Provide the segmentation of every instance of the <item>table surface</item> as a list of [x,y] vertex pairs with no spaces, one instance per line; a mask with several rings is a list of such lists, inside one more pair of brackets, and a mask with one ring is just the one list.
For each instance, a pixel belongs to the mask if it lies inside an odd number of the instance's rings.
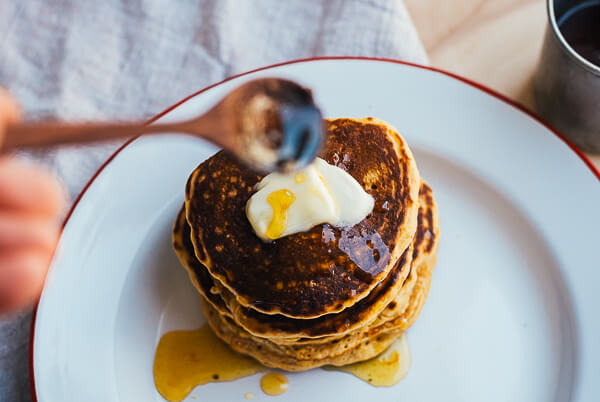
[[[433,66],[449,71],[474,80],[494,89],[532,110],[533,110],[532,78],[540,52],[547,21],[545,0],[454,0],[450,1],[430,0],[405,0]],[[596,167],[600,169],[600,155],[588,155]]]

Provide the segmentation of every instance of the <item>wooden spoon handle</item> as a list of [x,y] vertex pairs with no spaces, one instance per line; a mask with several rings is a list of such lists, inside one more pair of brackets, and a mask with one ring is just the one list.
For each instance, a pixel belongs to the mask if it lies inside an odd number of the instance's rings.
[[163,124],[159,125],[146,125],[135,123],[92,123],[70,124],[56,122],[58,123],[29,123],[7,127],[3,141],[1,145],[2,151],[8,151],[18,148],[36,148],[67,144],[84,143],[131,137],[143,134],[170,131],[178,131],[178,125]]

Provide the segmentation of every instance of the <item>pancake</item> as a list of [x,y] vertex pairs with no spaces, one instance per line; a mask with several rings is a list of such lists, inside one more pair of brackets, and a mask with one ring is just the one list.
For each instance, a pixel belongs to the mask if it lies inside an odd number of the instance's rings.
[[[433,218],[437,214],[429,186],[423,181],[420,192],[420,202],[417,231],[413,243],[414,247],[407,250],[390,274],[364,299],[353,306],[339,313],[326,315],[313,319],[301,320],[293,319],[280,315],[263,315],[252,309],[243,307],[235,302],[235,298],[226,288],[213,281],[208,272],[193,256],[189,238],[189,228],[186,223],[181,227],[187,246],[179,252],[188,255],[180,256],[180,260],[187,270],[193,283],[214,307],[223,314],[234,317],[235,321],[247,331],[256,336],[272,338],[294,338],[290,341],[295,341],[299,338],[314,338],[334,335],[339,338],[349,332],[378,318],[380,322],[397,317],[406,306],[417,277],[412,269],[404,282],[399,280],[402,264],[410,264],[411,258],[428,257],[434,245],[435,237]],[[174,237],[174,244],[181,243],[177,238],[181,236],[175,230]],[[181,211],[177,221],[182,220]],[[189,260],[195,260],[190,265]],[[413,256],[408,256],[409,251]],[[386,306],[385,310],[381,311]]]
[[[417,226],[419,175],[411,151],[395,129],[380,119],[340,119],[327,121],[328,144],[320,155],[324,160],[345,170],[376,200],[373,212],[353,228],[339,229],[326,224],[317,226],[306,232],[294,234],[266,244],[256,236],[245,215],[245,205],[253,191],[253,187],[262,177],[249,171],[224,152],[220,152],[204,162],[192,173],[186,187],[186,217],[191,229],[191,238],[196,257],[206,268],[211,276],[232,294],[238,304],[264,314],[278,314],[293,318],[308,319],[339,312],[365,298],[392,271],[412,240]],[[410,264],[404,264],[398,276],[401,283],[408,276]]]

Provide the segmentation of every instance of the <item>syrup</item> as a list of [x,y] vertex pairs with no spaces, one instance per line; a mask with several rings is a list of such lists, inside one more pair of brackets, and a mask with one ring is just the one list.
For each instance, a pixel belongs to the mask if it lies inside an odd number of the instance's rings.
[[328,370],[335,370],[349,373],[374,386],[379,387],[388,387],[396,384],[405,377],[410,366],[410,356],[407,339],[403,334],[400,338],[396,339],[388,349],[380,355],[369,360],[340,367],[327,367]]
[[262,376],[260,383],[261,388],[265,394],[272,396],[280,395],[287,391],[289,384],[288,380],[286,376],[280,373],[274,372],[270,372]]
[[271,239],[278,239],[283,233],[287,226],[287,211],[295,199],[295,197],[293,193],[286,189],[283,189],[274,191],[267,196],[267,201],[273,210],[273,215],[270,223],[266,231],[267,237]]
[[217,338],[209,327],[206,325],[197,330],[189,331],[175,331],[167,333],[161,338],[157,347],[154,363],[154,379],[157,390],[164,398],[170,401],[182,401],[196,386],[211,382],[217,382],[230,381],[264,371],[266,368],[253,359],[235,352],[227,345]]

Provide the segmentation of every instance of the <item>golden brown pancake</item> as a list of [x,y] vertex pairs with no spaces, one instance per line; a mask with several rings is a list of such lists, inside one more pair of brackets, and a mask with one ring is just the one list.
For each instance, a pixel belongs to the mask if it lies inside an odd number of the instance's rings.
[[[223,317],[224,322],[213,317],[212,326],[221,326],[221,337],[227,342],[235,342],[238,346],[238,350],[243,347],[249,348],[248,344],[254,344],[251,349],[253,356],[262,355],[258,360],[271,362],[272,366],[281,367],[276,364],[294,359],[296,367],[305,367],[323,363],[327,358],[331,365],[335,361],[348,361],[347,357],[342,359],[337,357],[378,336],[395,336],[405,331],[416,319],[425,301],[436,256],[439,239],[439,226],[437,210],[430,187],[423,182],[420,191],[419,224],[413,243],[413,259],[410,273],[397,296],[377,317],[375,321],[343,336],[334,335],[316,339],[302,338],[295,341],[284,341],[254,336],[236,323],[224,304],[218,300],[219,295],[206,289],[211,289],[213,282],[205,269],[194,269],[186,266],[194,284],[205,297],[210,304],[210,311]],[[175,247],[183,265],[188,265],[192,254],[188,239],[188,251],[182,247],[189,232],[184,225],[175,224],[173,235]],[[365,354],[354,352],[353,357],[366,356]],[[194,278],[199,272],[204,278]],[[315,361],[308,365],[304,360]],[[177,221],[182,222],[181,212]],[[298,321],[313,321],[311,320],[294,320]]]
[[[411,151],[396,130],[382,120],[370,119],[340,119],[327,121],[328,144],[320,156],[329,163],[338,166],[352,175],[375,200],[375,207],[372,213],[352,228],[340,229],[327,225],[319,225],[306,232],[290,235],[266,244],[256,236],[245,215],[245,205],[253,191],[253,187],[263,177],[249,171],[224,152],[220,152],[204,162],[192,173],[186,188],[186,217],[191,229],[191,237],[197,259],[206,267],[211,276],[231,292],[241,306],[251,308],[263,314],[279,314],[294,318],[315,318],[326,314],[337,313],[365,298],[392,270],[411,242],[417,226],[419,175]],[[408,274],[409,264],[401,271],[402,282]]]
[[415,322],[427,297],[439,241],[439,219],[431,188],[421,181],[410,151],[396,131],[384,122],[374,119],[340,119],[328,121],[329,142],[321,157],[351,174],[375,200],[374,211],[355,227],[339,230],[324,223],[308,231],[265,243],[255,235],[245,215],[245,205],[261,176],[247,171],[225,153],[219,153],[203,163],[192,173],[186,187],[186,201],[173,226],[173,245],[177,255],[199,293],[202,307],[209,324],[217,335],[236,351],[252,356],[267,366],[292,371],[299,371],[326,365],[344,365],[371,358],[380,353]]

